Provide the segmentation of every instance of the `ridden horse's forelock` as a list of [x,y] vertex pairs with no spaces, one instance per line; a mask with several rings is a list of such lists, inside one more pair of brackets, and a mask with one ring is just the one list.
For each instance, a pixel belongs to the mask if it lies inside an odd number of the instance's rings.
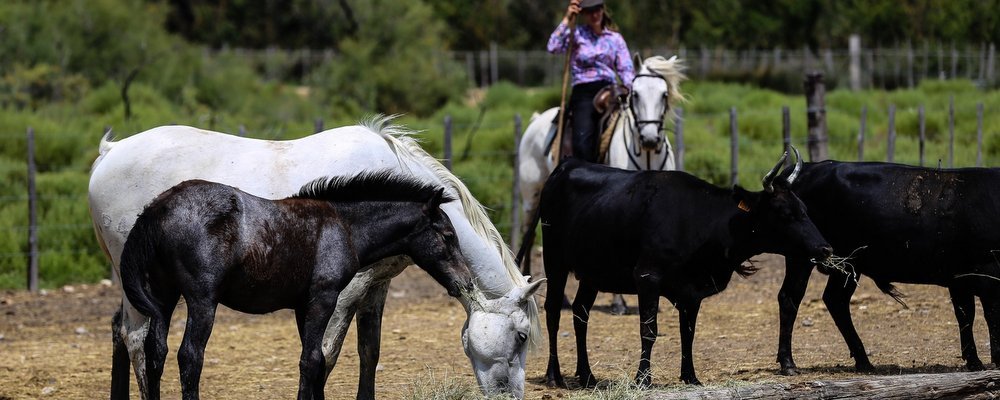
[[[458,179],[418,145],[406,128],[391,124],[392,117],[374,116],[356,126],[337,128],[295,140],[271,141],[244,138],[180,126],[161,127],[112,143],[108,134],[99,145],[100,154],[92,167],[90,186],[91,216],[101,246],[106,249],[117,274],[118,260],[124,240],[140,210],[158,193],[183,180],[197,178],[225,183],[269,199],[286,196],[320,174],[352,175],[367,168],[390,168],[442,184],[446,190],[460,200],[442,206],[454,224],[477,284],[490,308],[471,307],[462,299],[469,317],[461,339],[483,393],[508,393],[523,397],[524,360],[529,348],[536,347],[540,332],[537,309],[532,295],[540,286],[541,280],[528,284],[517,268],[506,244],[478,202]],[[377,274],[368,269],[360,271],[341,295],[327,331],[323,349],[328,374],[336,363],[351,320],[357,315],[361,376],[358,392],[359,398],[374,398],[375,367],[378,359],[380,321],[389,281],[409,264],[404,259],[383,262],[394,266]],[[140,372],[141,346],[146,330],[126,298],[113,322],[115,351],[112,369],[112,398],[128,398],[130,363]],[[244,171],[259,170],[260,153],[283,166],[248,175]],[[504,342],[495,338],[508,333],[518,341]],[[155,165],[150,161],[149,153],[161,154]],[[225,153],[215,154],[218,148],[228,149]]]

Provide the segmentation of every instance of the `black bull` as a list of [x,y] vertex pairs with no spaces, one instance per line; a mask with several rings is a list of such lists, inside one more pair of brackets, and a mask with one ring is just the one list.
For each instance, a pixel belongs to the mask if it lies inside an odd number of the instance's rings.
[[562,297],[568,275],[572,270],[581,281],[573,306],[578,358],[577,373],[583,385],[595,384],[587,357],[586,330],[589,312],[598,291],[638,295],[642,352],[636,379],[641,384],[650,384],[650,354],[657,331],[656,315],[659,296],[664,296],[679,310],[682,351],[681,379],[689,383],[698,383],[692,362],[692,345],[697,315],[702,300],[726,288],[733,272],[749,275],[755,269],[741,265],[750,257],[763,252],[799,255],[806,259],[827,257],[832,250],[808,218],[803,205],[787,187],[785,181],[772,183],[774,174],[785,158],[765,177],[764,192],[749,192],[737,186],[733,190],[717,187],[684,172],[628,171],[572,160],[565,161],[550,176],[541,194],[541,217],[545,242],[544,263],[548,284],[545,306],[550,350],[547,378],[550,385],[565,386],[559,368],[556,343]]
[[[972,328],[975,311],[974,296],[980,297],[989,330],[992,363],[1000,362],[1000,266],[994,253],[1000,249],[1000,170],[979,168],[951,169],[942,170],[883,163],[848,163],[828,161],[805,165],[792,188],[807,206],[809,216],[840,257],[854,254],[843,269],[819,268],[830,275],[823,299],[834,321],[844,338],[859,370],[873,369],[851,320],[849,301],[857,286],[857,273],[870,277],[879,288],[900,299],[891,282],[933,284],[948,287],[958,321],[963,356],[970,370],[980,370],[984,367],[977,355]],[[779,293],[780,321],[778,361],[784,374],[797,374],[791,352],[792,331],[799,304],[803,297],[813,265],[807,258],[788,256],[785,279]]]

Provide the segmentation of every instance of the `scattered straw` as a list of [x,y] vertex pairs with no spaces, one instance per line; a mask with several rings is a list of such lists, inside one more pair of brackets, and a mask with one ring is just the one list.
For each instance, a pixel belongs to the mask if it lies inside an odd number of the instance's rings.
[[832,270],[836,270],[846,275],[845,287],[850,281],[857,285],[859,276],[850,260],[854,258],[856,253],[860,250],[867,248],[867,246],[862,246],[855,249],[847,256],[843,257],[832,255],[822,262],[818,262],[815,258],[810,260],[810,262],[815,263]]

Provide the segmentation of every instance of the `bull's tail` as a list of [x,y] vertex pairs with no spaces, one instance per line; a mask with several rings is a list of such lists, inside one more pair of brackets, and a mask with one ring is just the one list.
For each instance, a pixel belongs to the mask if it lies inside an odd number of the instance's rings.
[[152,293],[149,283],[149,275],[148,271],[152,264],[157,263],[157,254],[156,244],[159,238],[156,232],[147,219],[140,215],[128,237],[125,243],[120,264],[121,284],[126,297],[133,307],[145,316],[152,318],[160,318],[160,304]]
[[515,263],[518,267],[522,267],[522,262],[526,256],[530,256],[530,251],[534,243],[536,235],[536,228],[540,218],[540,213],[539,211],[540,207],[535,207],[535,211],[531,217],[531,221],[526,230],[522,234],[521,245],[515,258]]
[[908,305],[901,299],[906,296],[901,292],[893,285],[890,282],[886,281],[873,280],[879,290],[893,298],[894,300],[906,309],[908,309]]

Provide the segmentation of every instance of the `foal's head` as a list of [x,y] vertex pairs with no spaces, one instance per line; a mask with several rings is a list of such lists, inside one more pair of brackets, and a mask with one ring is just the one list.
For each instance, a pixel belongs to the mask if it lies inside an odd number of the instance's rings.
[[458,297],[462,291],[472,289],[471,276],[466,259],[462,253],[457,234],[448,216],[441,208],[441,204],[452,200],[444,195],[444,188],[438,188],[434,195],[423,205],[422,210],[425,218],[410,235],[408,254],[418,266],[425,270],[440,284],[445,287],[451,296]]

